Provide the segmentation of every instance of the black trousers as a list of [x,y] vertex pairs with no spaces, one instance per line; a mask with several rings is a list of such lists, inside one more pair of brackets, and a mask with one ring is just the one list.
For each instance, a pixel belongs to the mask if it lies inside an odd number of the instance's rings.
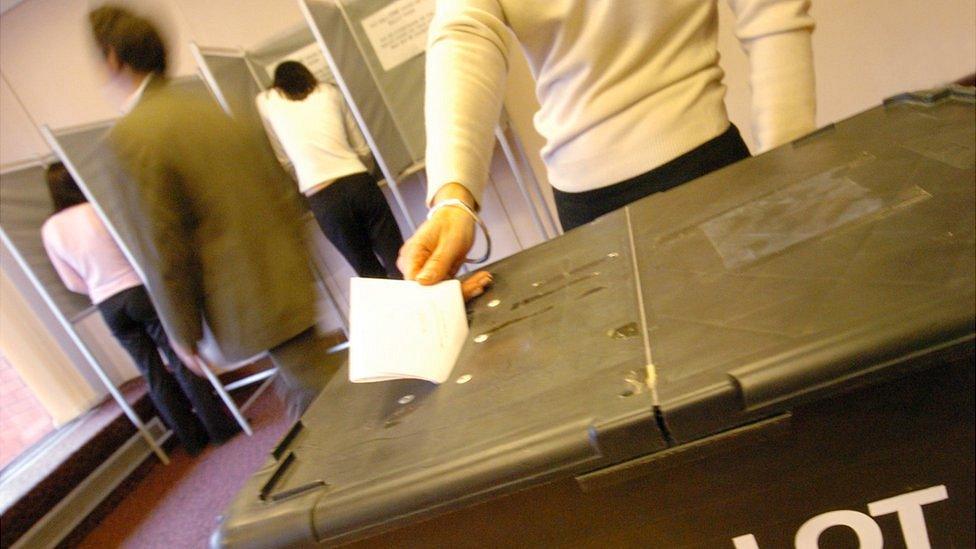
[[[111,331],[131,357],[146,380],[151,400],[162,419],[174,432],[188,452],[197,453],[205,447],[209,439],[219,443],[236,434],[240,428],[224,409],[223,404],[208,382],[187,369],[172,348],[145,288],[137,286],[118,293],[96,305]],[[165,355],[170,369],[161,361],[160,350]]]
[[343,177],[308,197],[309,206],[325,236],[340,252],[360,277],[403,279],[395,263],[403,239],[389,205],[371,175],[364,172]]
[[558,214],[564,231],[570,230],[646,196],[675,187],[750,156],[748,149],[735,125],[731,124],[727,131],[694,149],[652,170],[622,182],[589,191],[569,193],[553,189]]

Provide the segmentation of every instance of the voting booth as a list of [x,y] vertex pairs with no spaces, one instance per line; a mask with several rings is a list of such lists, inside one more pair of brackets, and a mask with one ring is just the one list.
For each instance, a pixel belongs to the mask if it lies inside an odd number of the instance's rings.
[[904,96],[787,145],[633,204],[491,267],[496,284],[468,306],[470,333],[450,378],[441,385],[412,380],[352,385],[341,371],[273,451],[226,511],[212,539],[212,547],[290,547],[316,544],[370,547],[787,547],[962,547],[974,545],[974,330],[976,289],[976,99],[973,88],[954,88]]
[[37,161],[0,173],[0,236],[2,240],[4,269],[14,283],[32,303],[40,319],[81,374],[94,387],[101,386],[111,395],[138,430],[144,441],[164,463],[169,460],[160,446],[168,434],[157,420],[147,424],[139,417],[117,387],[125,381],[140,376],[125,351],[121,349],[88,297],[71,291],[64,285],[49,259],[43,243],[41,228],[55,210],[45,180],[45,167],[49,162]]
[[[75,127],[58,129],[43,127],[42,132],[53,150],[62,161],[103,221],[124,254],[143,280],[146,280],[141,267],[147,263],[141,254],[153,246],[145,241],[147,235],[132,231],[141,224],[127,219],[130,215],[137,215],[124,205],[138,201],[130,196],[137,191],[111,149],[107,139],[116,120],[106,120]],[[201,368],[235,419],[247,434],[251,435],[251,428],[242,413],[257,395],[239,406],[231,398],[229,391],[254,383],[265,381],[275,373],[274,369],[265,370],[225,386],[218,379],[217,374],[235,369],[258,358],[238,363],[230,363],[222,356],[206,330],[199,350],[206,363]],[[198,76],[172,79],[170,84],[189,94],[196,94],[210,98],[212,93]],[[334,321],[337,309],[326,294],[319,297],[318,310],[322,324]]]
[[[285,60],[297,60],[309,67],[320,81],[332,81],[331,74],[308,28],[301,26],[250,50],[238,48],[220,48],[190,44],[201,75],[225,111],[240,121],[253,132],[255,139],[266,146],[266,153],[275,155],[293,176],[291,164],[283,152],[274,149],[268,139],[255,104],[255,97],[272,83],[274,66]],[[325,238],[310,212],[305,219],[306,231],[312,248],[314,263],[322,291],[328,298],[327,317],[321,322],[325,329],[348,329],[348,297],[344,282],[353,273],[340,254]],[[400,222],[404,216],[395,207],[394,214]]]
[[[425,58],[427,30],[435,12],[435,2],[428,0],[301,0],[299,4],[339,86],[342,90],[387,179],[399,181],[423,167],[426,144],[424,120]],[[516,157],[515,150],[521,151],[521,145],[503,117],[496,134],[503,163],[507,162],[507,171],[492,167],[488,193],[481,208],[490,226],[502,226],[492,223],[493,195],[497,195],[506,214],[517,203],[531,219],[539,237],[546,239],[558,234],[558,228],[524,157]],[[508,186],[504,179],[511,179],[522,200],[507,199],[500,187]],[[498,254],[494,260],[507,256]]]

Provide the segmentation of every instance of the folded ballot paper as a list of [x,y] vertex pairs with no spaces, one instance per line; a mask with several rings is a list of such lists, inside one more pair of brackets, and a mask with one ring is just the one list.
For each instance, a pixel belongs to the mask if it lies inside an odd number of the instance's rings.
[[448,280],[432,286],[424,286],[412,281],[363,278],[351,278],[349,380],[355,383],[373,382],[397,379],[419,379],[441,384],[449,378],[468,333],[468,326],[459,280]]

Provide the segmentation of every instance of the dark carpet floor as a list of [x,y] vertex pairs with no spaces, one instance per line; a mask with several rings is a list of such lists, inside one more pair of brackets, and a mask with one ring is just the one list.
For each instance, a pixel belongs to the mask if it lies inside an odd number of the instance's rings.
[[211,447],[197,457],[190,457],[177,446],[171,453],[171,463],[167,467],[157,461],[150,471],[98,525],[79,543],[78,548],[103,549],[108,547],[147,548],[204,548],[216,525],[216,519],[230,503],[241,486],[265,460],[270,450],[290,426],[283,406],[269,387],[244,414],[250,418],[254,433],[252,437],[241,434],[219,447]]

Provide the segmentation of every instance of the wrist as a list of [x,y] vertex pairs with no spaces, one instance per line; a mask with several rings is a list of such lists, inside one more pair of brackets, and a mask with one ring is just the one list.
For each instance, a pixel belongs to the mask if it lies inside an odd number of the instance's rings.
[[431,202],[432,206],[447,199],[455,199],[460,200],[473,210],[478,211],[478,205],[471,192],[465,187],[459,183],[449,183],[441,187],[434,196]]
[[[435,203],[428,213],[428,219],[434,219],[448,221],[453,225],[458,223],[462,223],[466,226],[473,228],[476,219],[463,209],[456,206],[446,204],[447,201],[453,201],[453,199],[445,198]],[[438,207],[439,204],[444,206]]]
[[[450,220],[451,225],[457,222],[457,214],[459,213],[470,220],[466,225],[469,229],[476,225],[480,228],[484,236],[486,243],[486,250],[482,257],[476,259],[466,258],[464,262],[471,263],[482,263],[486,261],[491,254],[491,238],[487,227],[478,214],[460,198],[444,198],[433,205],[427,215],[428,221],[436,218],[440,220],[446,219]],[[450,214],[445,212],[453,209],[456,213]],[[467,245],[470,246],[470,239]]]

